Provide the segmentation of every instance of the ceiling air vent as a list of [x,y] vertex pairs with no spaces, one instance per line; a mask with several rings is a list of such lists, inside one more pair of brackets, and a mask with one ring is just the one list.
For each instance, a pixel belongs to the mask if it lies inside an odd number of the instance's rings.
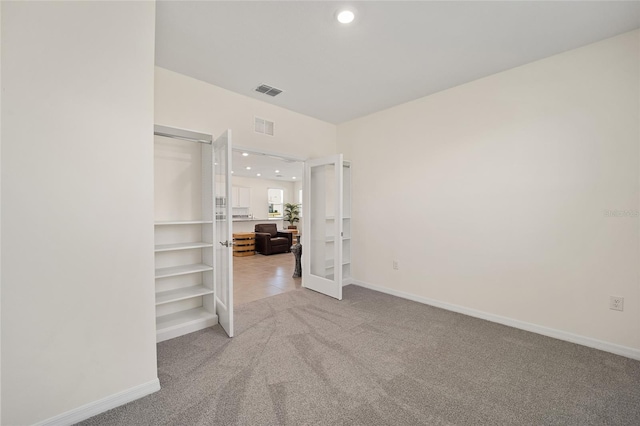
[[255,116],[254,128],[255,132],[272,136],[274,136],[274,122],[261,118]]
[[268,85],[262,84],[255,89],[255,91],[274,97],[283,92],[281,90]]

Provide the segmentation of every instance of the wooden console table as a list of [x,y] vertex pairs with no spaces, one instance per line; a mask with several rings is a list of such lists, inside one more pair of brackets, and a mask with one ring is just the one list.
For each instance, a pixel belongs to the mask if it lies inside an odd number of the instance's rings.
[[233,236],[234,243],[233,250],[233,256],[238,257],[249,256],[253,256],[255,253],[255,232],[247,232],[245,233],[234,233]]

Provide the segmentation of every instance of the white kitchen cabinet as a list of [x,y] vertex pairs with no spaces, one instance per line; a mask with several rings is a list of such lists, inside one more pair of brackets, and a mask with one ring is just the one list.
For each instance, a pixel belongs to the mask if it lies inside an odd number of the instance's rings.
[[232,207],[250,208],[251,201],[250,196],[251,198],[251,189],[247,187],[242,187],[234,186],[232,189]]

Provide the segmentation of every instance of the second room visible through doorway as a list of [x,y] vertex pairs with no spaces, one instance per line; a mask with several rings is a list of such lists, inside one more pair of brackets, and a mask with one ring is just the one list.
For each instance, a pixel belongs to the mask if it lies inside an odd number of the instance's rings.
[[[285,220],[284,206],[288,203],[299,204],[303,213],[302,195],[304,164],[300,159],[287,158],[279,155],[253,151],[234,147],[232,159],[232,198],[233,234],[254,232],[256,224],[275,224],[278,230],[286,230],[291,224]],[[257,252],[243,256],[233,256],[234,292],[234,305],[238,306],[249,302],[289,291],[293,291],[301,288],[301,278],[293,278],[296,257],[290,252],[265,255]],[[295,224],[298,230],[302,230],[303,214]],[[291,242],[296,243],[295,235]]]

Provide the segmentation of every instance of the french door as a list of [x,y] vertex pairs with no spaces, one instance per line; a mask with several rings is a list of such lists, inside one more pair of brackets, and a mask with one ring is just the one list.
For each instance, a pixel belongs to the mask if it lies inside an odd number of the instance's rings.
[[343,222],[344,203],[343,190],[344,185],[343,178],[344,163],[342,154],[338,154],[327,157],[310,160],[305,163],[305,175],[303,196],[304,218],[302,238],[303,256],[303,287],[316,291],[337,299],[342,300],[343,268],[343,239],[344,235]]
[[233,280],[232,235],[231,186],[231,160],[232,156],[231,147],[231,130],[228,130],[213,142],[214,164],[214,191],[216,203],[215,226],[215,237],[218,243],[214,243],[214,280],[216,312],[218,316],[218,321],[229,337],[233,337],[234,333],[233,308]]

